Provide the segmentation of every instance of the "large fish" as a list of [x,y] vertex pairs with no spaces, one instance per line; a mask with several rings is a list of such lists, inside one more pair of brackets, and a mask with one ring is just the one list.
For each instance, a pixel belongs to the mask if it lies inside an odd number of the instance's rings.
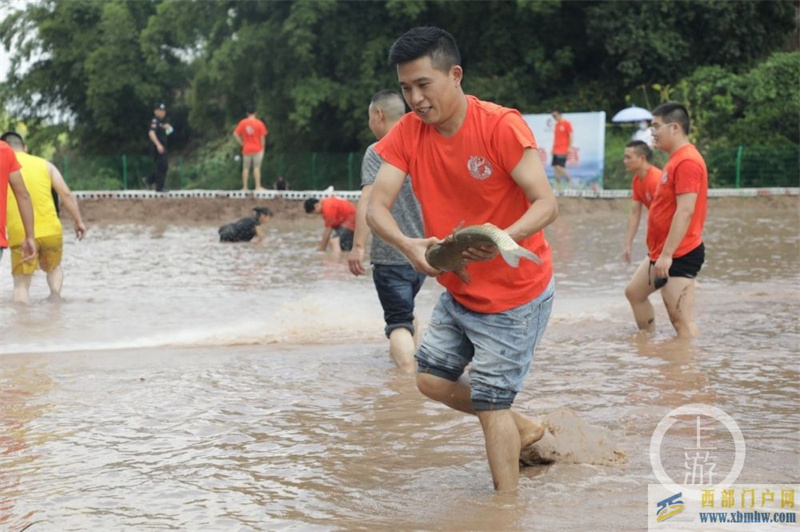
[[446,272],[452,271],[462,281],[469,284],[471,279],[465,268],[468,261],[461,255],[467,248],[476,247],[482,244],[492,244],[496,246],[506,263],[513,267],[517,267],[520,258],[526,258],[540,264],[541,260],[536,254],[518,245],[507,233],[490,223],[475,225],[454,230],[452,234],[443,240],[429,247],[425,254],[427,262],[433,267]]

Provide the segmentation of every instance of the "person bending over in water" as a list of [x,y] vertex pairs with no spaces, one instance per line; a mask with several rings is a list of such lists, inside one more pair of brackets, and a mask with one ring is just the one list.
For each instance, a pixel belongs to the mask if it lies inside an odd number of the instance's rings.
[[219,230],[220,242],[247,242],[254,241],[261,244],[265,237],[265,224],[273,215],[272,211],[266,207],[257,207],[253,209],[254,213],[254,217],[245,217],[236,222],[224,225]]
[[304,203],[304,209],[307,214],[315,213],[322,216],[325,226],[319,247],[319,251],[326,251],[329,243],[334,253],[338,253],[342,251],[350,251],[353,247],[356,216],[356,206],[344,199],[336,197],[328,197],[323,199],[307,198]]

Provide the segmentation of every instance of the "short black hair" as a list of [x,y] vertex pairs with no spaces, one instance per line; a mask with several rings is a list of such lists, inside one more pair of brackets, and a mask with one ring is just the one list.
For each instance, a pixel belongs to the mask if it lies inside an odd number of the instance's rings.
[[685,134],[689,135],[690,129],[690,119],[688,111],[683,105],[675,102],[670,102],[658,106],[650,113],[654,116],[661,116],[665,124],[676,123],[681,126]]
[[307,198],[304,202],[304,208],[306,213],[312,213],[314,210],[316,205],[319,201],[319,199],[315,198]]
[[255,114],[256,112],[256,107],[253,105],[248,105],[245,110],[246,110],[246,114]]
[[0,136],[0,141],[6,142],[13,148],[19,150],[24,149],[25,146],[23,137],[19,133],[11,131],[7,131]]
[[424,56],[429,56],[433,67],[444,72],[449,72],[452,66],[461,64],[461,56],[454,37],[448,32],[440,28],[427,26],[419,26],[411,29],[396,40],[390,49],[388,59],[391,67],[410,62]]
[[253,210],[257,217],[261,215],[263,215],[271,217],[273,216],[273,212],[267,207],[254,207]]
[[556,107],[553,107],[551,113],[557,113],[561,114],[561,112],[560,108]]
[[626,147],[634,148],[635,152],[640,156],[644,156],[649,163],[652,159],[652,151],[650,147],[644,142],[640,140],[632,140],[626,144]]

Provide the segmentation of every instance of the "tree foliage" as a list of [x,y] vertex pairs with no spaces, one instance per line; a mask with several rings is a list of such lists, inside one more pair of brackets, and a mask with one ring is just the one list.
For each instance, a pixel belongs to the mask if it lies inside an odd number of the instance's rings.
[[[12,75],[2,89],[2,98],[21,110],[18,117],[30,124],[52,123],[67,120],[74,125],[74,135],[82,148],[91,152],[117,151],[144,145],[143,136],[135,134],[144,130],[154,102],[164,99],[170,101],[177,90],[189,83],[188,77],[180,74],[188,68],[175,58],[164,52],[146,57],[141,37],[155,11],[154,5],[146,2],[98,2],[91,0],[72,0],[68,2],[45,2],[29,5],[26,10],[15,13],[0,25],[3,45],[12,51],[12,72],[24,71],[23,65],[30,62],[30,67],[21,75]],[[173,68],[166,70],[156,68],[163,62],[171,63]]]
[[737,73],[720,66],[706,66],[700,67],[674,87],[654,84],[661,94],[661,101],[679,101],[687,107],[692,117],[691,139],[705,146],[716,145],[751,145],[800,144],[800,51],[794,52],[776,52],[764,62],[745,72]]
[[761,65],[770,54],[786,49],[796,31],[792,1],[751,1],[659,2],[528,0],[484,2],[454,2],[442,0],[389,0],[383,3],[318,0],[240,2],[231,0],[155,1],[38,0],[0,22],[0,40],[11,52],[13,70],[20,72],[1,87],[0,94],[13,115],[35,128],[69,119],[75,144],[83,151],[101,153],[144,148],[144,130],[154,101],[165,100],[177,132],[172,146],[226,137],[248,103],[256,104],[271,133],[271,145],[290,151],[357,151],[372,139],[366,127],[366,105],[373,92],[398,85],[386,61],[388,49],[398,36],[413,25],[437,25],[453,32],[461,48],[468,92],[526,112],[545,112],[555,105],[568,110],[605,110],[610,115],[632,99],[644,106],[642,87],[689,87],[681,95],[700,117],[698,131],[736,142],[755,131],[792,142],[798,139],[776,122],[783,99],[797,97],[788,87],[797,66],[796,54],[779,55]]

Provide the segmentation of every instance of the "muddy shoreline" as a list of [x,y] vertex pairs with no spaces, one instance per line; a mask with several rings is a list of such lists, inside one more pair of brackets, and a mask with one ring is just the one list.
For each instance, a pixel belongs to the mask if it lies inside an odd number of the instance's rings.
[[[304,213],[301,201],[285,199],[197,198],[131,199],[105,199],[83,199],[78,202],[86,224],[95,224],[192,225],[219,225],[251,214],[251,209],[257,206],[267,206],[273,210],[276,221],[299,222],[316,219]],[[759,207],[798,213],[800,209],[800,196],[766,196],[762,197],[743,197],[709,198],[709,210],[735,210]],[[558,199],[561,216],[589,216],[602,213],[617,212],[624,216],[629,207],[630,199],[595,199],[562,197]],[[62,208],[61,218],[70,218]]]

